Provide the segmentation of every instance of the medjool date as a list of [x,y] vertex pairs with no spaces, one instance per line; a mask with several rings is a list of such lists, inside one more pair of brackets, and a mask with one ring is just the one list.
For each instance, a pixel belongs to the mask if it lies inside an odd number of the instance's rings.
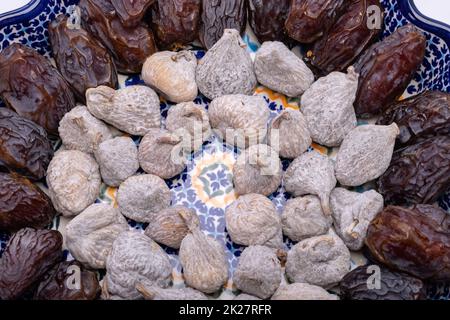
[[56,20],[49,24],[49,35],[53,53],[58,69],[64,78],[72,88],[78,100],[84,103],[85,99],[85,93],[88,88],[94,88],[100,85],[105,85],[114,88],[118,87],[118,81],[116,69],[111,56],[105,47],[78,24],[72,22],[70,19],[80,19],[79,11],[75,11],[76,13],[69,18],[63,15],[58,16]]
[[287,18],[290,6],[290,0],[249,0],[249,22],[253,31],[258,39],[262,43],[268,41],[284,41],[287,37],[286,31],[284,25]]
[[403,93],[424,58],[426,46],[426,37],[414,26],[409,24],[398,29],[392,34],[384,40],[373,45],[359,58],[355,65],[355,70],[360,76],[358,90],[355,103],[355,108],[356,114],[360,117],[368,117],[382,113],[391,103]]
[[113,5],[116,12],[122,23],[126,27],[133,27],[137,26],[141,22],[147,10],[156,0],[111,0],[111,4]]
[[285,25],[287,31],[290,37],[302,43],[311,43],[319,38],[330,29],[330,28],[339,17],[347,5],[347,1],[343,0],[292,0],[289,12]]
[[324,75],[334,71],[344,72],[362,52],[376,40],[380,34],[381,28],[373,27],[369,27],[368,13],[369,7],[376,6],[380,9],[379,12],[375,12],[378,16],[372,16],[371,19],[378,19],[381,23],[383,20],[383,11],[379,0],[352,0],[345,11],[327,33],[324,34],[322,38],[315,42],[309,59],[312,65],[320,70]]
[[0,290],[0,299],[5,300],[11,300],[19,298],[29,290],[34,285],[57,263],[62,259],[62,244],[63,240],[62,236],[58,231],[50,230],[35,230],[31,228],[25,228],[15,233],[9,241],[3,254],[0,260]]
[[382,272],[379,274],[380,288],[369,288],[368,285],[372,283],[369,277],[373,276],[373,272],[370,268],[370,264],[366,266],[361,266],[348,273],[342,280],[339,287],[340,289],[340,295],[343,299],[358,300],[420,300],[426,297],[426,288],[424,284],[421,280],[403,273],[395,272],[389,270],[378,266],[371,266],[376,267]]
[[53,155],[53,151],[51,143],[48,138],[47,134],[43,128],[31,121],[18,115],[13,111],[6,108],[0,108],[0,167],[5,167],[10,170],[18,172],[32,179],[38,180],[44,177],[50,160]]
[[[85,270],[79,262],[75,261],[66,261],[56,265],[52,270],[51,269],[40,283],[34,296],[34,300],[95,300],[99,295],[101,290],[96,273],[92,271]],[[71,283],[76,280],[80,280],[79,283]],[[80,274],[74,274],[78,272]]]
[[236,29],[241,35],[244,31],[246,26],[247,16],[247,11],[246,0],[202,0],[202,8],[200,34],[200,40],[205,48],[209,50],[223,36],[225,29]]
[[115,9],[110,0],[81,0],[79,4],[81,11],[82,25],[88,32],[99,40],[105,47],[109,49],[119,72],[124,73],[139,73],[146,58],[156,51],[156,46],[154,40],[153,35],[146,24],[142,22],[135,26],[131,27],[127,27],[123,25]]
[[395,206],[388,206],[373,220],[369,227],[367,235],[366,242],[372,256],[381,263],[391,268],[403,271],[424,280],[439,280],[448,281],[450,277],[450,215],[439,207],[430,205],[416,205],[410,208],[406,208]]
[[49,134],[58,135],[58,126],[60,121],[66,112],[70,111],[75,105],[75,99],[67,83],[58,71],[53,67],[49,61],[34,50],[21,44],[14,43],[2,51],[0,55],[0,95],[7,106],[15,111],[20,115],[38,124],[48,131]]
[[25,227],[29,227],[42,228],[50,224],[56,212],[49,197],[34,184],[29,180],[24,177],[14,174],[0,173],[0,230],[15,231]]
[[160,47],[165,48],[175,47],[189,43],[197,39],[200,25],[201,0],[156,0],[156,2],[151,8],[151,13],[152,27]]
[[395,152],[390,165],[386,172],[382,175],[378,181],[378,190],[385,198],[386,203],[400,205],[404,204],[433,203],[443,193],[450,187],[450,136],[447,135],[426,140],[420,143]]
[[339,300],[339,297],[333,294],[328,293],[326,290],[318,286],[312,285],[305,283],[293,283],[291,284],[287,284],[281,285],[272,297],[271,300]]
[[426,91],[420,94],[404,100],[395,103],[386,110],[378,121],[378,124],[384,125],[388,125],[395,122],[399,126],[400,134],[397,140],[396,147],[401,148],[415,143],[425,139],[440,135],[450,135],[450,94],[444,92],[434,91]]

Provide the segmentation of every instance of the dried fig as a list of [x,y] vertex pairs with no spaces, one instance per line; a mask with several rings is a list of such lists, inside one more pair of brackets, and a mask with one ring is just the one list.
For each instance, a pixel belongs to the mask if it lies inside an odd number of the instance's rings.
[[95,269],[104,269],[106,264],[106,260],[111,250],[113,243],[120,233],[128,230],[128,225],[125,219],[117,208],[115,208],[108,204],[99,203],[91,205],[68,223],[66,227],[65,244],[74,258],[88,267]]
[[186,300],[208,300],[207,296],[201,292],[197,290],[188,287],[180,288],[163,288],[153,285],[146,285],[138,284],[137,289],[143,296],[147,300],[169,300],[173,301]]
[[357,120],[353,106],[358,86],[358,76],[350,66],[347,74],[339,72],[333,72],[328,75],[317,80],[303,95],[301,99],[301,111],[305,116],[311,136],[313,141],[322,145],[330,147],[336,147],[340,145],[347,134],[357,126]]
[[267,87],[275,91],[290,97],[297,97],[302,95],[311,85],[314,81],[314,75],[302,60],[291,51],[281,42],[269,42],[262,43],[256,54],[254,65],[255,72],[258,82]]
[[198,87],[201,93],[211,100],[225,95],[238,94],[252,94],[257,82],[253,67],[253,63],[249,54],[245,48],[245,44],[237,31],[233,29],[227,29],[220,40],[211,48],[199,62],[196,71],[196,79]]
[[328,293],[326,290],[320,287],[312,285],[305,283],[291,283],[293,284],[281,285],[272,297],[271,300],[339,300],[339,297],[333,294]]
[[397,125],[395,123],[389,126],[363,125],[355,128],[347,134],[342,143],[338,153],[335,165],[335,171],[336,177],[340,184],[347,186],[358,186],[375,179],[381,176],[388,168],[391,161],[395,143],[395,140],[399,133]]
[[232,300],[248,300],[246,301],[255,300],[262,300],[259,298],[248,294],[242,293],[238,294],[240,295],[234,296],[236,297]]
[[290,0],[249,0],[249,22],[252,29],[258,39],[261,43],[268,41],[281,41],[286,40],[287,36],[284,25],[290,8]]

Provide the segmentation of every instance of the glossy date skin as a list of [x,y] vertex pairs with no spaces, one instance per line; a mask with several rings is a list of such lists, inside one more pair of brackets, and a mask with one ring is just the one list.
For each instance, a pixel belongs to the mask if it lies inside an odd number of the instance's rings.
[[15,171],[34,180],[39,180],[44,177],[49,163],[53,155],[53,148],[45,130],[41,127],[33,122],[25,118],[20,116],[12,110],[5,108],[0,108],[0,168],[3,167],[11,171]]
[[450,135],[445,136],[441,136],[425,140],[417,144],[399,150],[394,153],[391,163],[387,171],[378,179],[378,190],[384,197],[385,203],[401,205],[407,204],[432,203],[443,193],[450,187]]
[[42,228],[50,224],[56,212],[49,197],[34,184],[30,180],[15,173],[0,173],[0,231],[15,231],[25,227]]
[[112,5],[113,5],[116,12],[122,23],[126,27],[134,27],[139,25],[145,14],[147,10],[156,0],[111,0]]
[[151,12],[152,28],[157,39],[158,45],[161,48],[169,48],[178,47],[189,43],[197,39],[199,30],[201,7],[201,0],[157,0],[155,4],[152,7]]
[[334,71],[344,72],[366,48],[378,39],[381,29],[373,28],[369,29],[367,13],[370,6],[378,6],[380,9],[379,21],[383,21],[383,11],[381,6],[379,0],[352,0],[343,14],[324,36],[314,43],[310,60],[312,65],[320,70],[324,75]]
[[300,43],[311,43],[320,38],[323,34],[329,30],[339,17],[347,5],[347,1],[343,0],[292,0],[291,5],[285,26],[289,36]]
[[0,260],[0,295],[0,299],[5,300],[11,300],[18,299],[35,285],[41,279],[43,275],[62,259],[62,236],[58,231],[52,230],[35,230],[31,228],[26,228],[20,230],[11,237]]
[[81,11],[82,25],[88,32],[99,40],[111,53],[117,69],[121,73],[139,73],[146,58],[157,51],[153,35],[146,24],[142,22],[137,26],[128,28],[123,25],[110,1],[111,0],[81,0],[79,4]]
[[425,54],[426,42],[426,37],[414,26],[409,24],[398,29],[392,34],[384,40],[373,45],[359,58],[355,65],[355,71],[360,74],[358,90],[354,106],[358,117],[366,118],[380,114],[403,93],[422,62]]
[[223,35],[225,29],[236,29],[242,34],[245,30],[247,19],[247,0],[202,0],[202,8],[200,34],[200,40],[206,49],[210,49]]
[[418,95],[395,103],[386,110],[378,121],[379,125],[388,125],[394,122],[397,124],[400,130],[400,134],[397,140],[397,148],[408,146],[421,141],[425,139],[440,135],[450,135],[450,94],[437,91],[426,91]]
[[[78,261],[64,261],[54,266],[44,277],[40,283],[34,296],[34,300],[94,300],[99,296],[101,289],[95,272],[86,270],[84,268]],[[80,285],[79,289],[70,286],[77,277],[76,272],[79,272]]]
[[62,75],[71,86],[77,98],[80,102],[85,103],[85,93],[88,88],[94,88],[101,85],[105,85],[114,88],[118,86],[117,72],[111,56],[105,47],[96,39],[80,26],[72,26],[68,18],[63,15],[61,15],[49,25],[49,35],[53,53],[57,66]]
[[8,107],[14,110],[20,115],[36,123],[46,129],[49,134],[57,136],[59,123],[63,116],[75,106],[75,99],[68,84],[57,70],[51,64],[47,59],[34,50],[21,44],[14,43],[5,49],[0,53],[0,96]]
[[253,31],[260,42],[262,43],[266,41],[284,41],[287,37],[286,31],[284,26],[289,10],[291,0],[248,0],[249,4],[249,15],[248,19]]
[[369,227],[366,240],[366,244],[374,258],[390,268],[406,272],[423,280],[442,280],[446,281],[450,279],[450,215],[440,208],[430,205],[417,205],[410,208],[391,206],[386,207],[372,222]]

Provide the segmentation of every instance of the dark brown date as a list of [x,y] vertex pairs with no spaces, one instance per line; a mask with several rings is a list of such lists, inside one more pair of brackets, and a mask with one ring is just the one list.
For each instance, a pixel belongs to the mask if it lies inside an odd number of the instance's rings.
[[157,0],[155,4],[151,8],[152,28],[160,48],[171,48],[181,46],[190,43],[198,38],[200,18],[201,8],[201,0]]
[[142,22],[137,26],[128,28],[123,25],[116,13],[110,1],[111,0],[81,0],[79,6],[81,10],[82,22],[83,27],[91,34],[99,40],[111,53],[116,66],[119,72],[124,73],[139,73],[146,58],[156,52],[156,47],[153,35],[146,24]]
[[391,35],[380,42],[374,44],[361,56],[355,65],[355,71],[360,74],[357,96],[354,104],[357,115],[365,118],[380,114],[404,92],[424,58],[426,46],[426,37],[414,26],[409,24],[398,29]]
[[286,41],[287,35],[284,25],[289,11],[291,0],[249,0],[249,22],[253,31],[260,42],[262,43],[266,41]]
[[112,5],[113,5],[116,12],[122,23],[126,27],[133,27],[139,25],[145,14],[147,10],[156,0],[111,0]]
[[340,16],[347,5],[347,1],[343,0],[292,0],[289,12],[285,25],[288,35],[295,40],[301,43],[311,43],[320,38],[323,34],[327,32]]
[[247,0],[203,0],[202,3],[201,25],[199,34],[201,42],[206,49],[210,49],[223,35],[225,29],[236,29],[242,34],[245,30],[247,19]]
[[77,261],[65,261],[58,264],[45,275],[40,283],[34,296],[34,300],[94,300],[99,296],[101,289],[96,274],[91,271],[85,270],[83,266]]
[[394,152],[391,163],[387,171],[378,179],[378,190],[384,197],[385,203],[401,205],[407,204],[432,203],[443,193],[450,187],[450,136],[447,135],[429,139],[412,146]]
[[0,173],[0,230],[13,231],[26,227],[42,228],[50,224],[56,213],[51,201],[48,196],[29,180],[17,174]]
[[426,288],[422,280],[416,278],[404,273],[390,271],[386,268],[378,266],[371,266],[381,271],[378,278],[380,287],[371,288],[368,284],[372,284],[370,277],[374,275],[373,271],[370,266],[360,266],[349,273],[340,281],[340,295],[342,299],[353,300],[421,300],[426,298]]
[[424,280],[450,280],[450,216],[441,208],[429,205],[417,205],[410,208],[406,208],[395,206],[387,206],[371,223],[367,232],[366,244],[374,258],[390,268],[402,271]]
[[53,155],[53,150],[50,142],[44,129],[30,120],[20,116],[12,110],[5,108],[0,108],[0,167],[4,167],[11,171],[15,171],[32,179],[39,180],[44,177],[49,163]]
[[57,70],[51,64],[47,59],[34,50],[21,44],[14,43],[5,49],[0,53],[0,95],[7,106],[15,111],[20,115],[40,125],[51,134],[57,136],[59,123],[65,113],[71,110],[75,105],[75,100],[68,84]]
[[18,299],[40,280],[52,267],[62,259],[62,244],[63,240],[62,236],[58,231],[50,230],[35,230],[30,228],[26,228],[19,231],[11,237],[0,260],[0,299],[5,300],[11,300]]
[[71,86],[79,101],[85,103],[85,93],[87,89],[103,85],[115,88],[118,86],[117,72],[111,56],[106,48],[96,39],[80,26],[72,25],[70,20],[65,15],[61,15],[49,25],[49,35],[53,53],[58,69],[66,80]]
[[450,135],[450,94],[437,91],[426,91],[418,95],[398,102],[394,104],[386,110],[378,121],[379,125],[388,125],[395,122],[398,126],[400,130],[400,134],[397,140],[397,148],[404,147],[421,141],[425,139],[440,135]]
[[[368,26],[368,15],[369,7],[376,6],[380,9],[378,19],[382,24],[383,18],[383,12],[379,0],[352,0],[343,14],[324,36],[315,43],[312,49],[310,60],[312,65],[320,70],[322,74],[327,74],[334,71],[339,71],[344,72],[366,48],[372,44],[378,37],[381,31],[381,27],[377,29],[377,25],[370,29]],[[376,18],[371,16],[370,19]]]

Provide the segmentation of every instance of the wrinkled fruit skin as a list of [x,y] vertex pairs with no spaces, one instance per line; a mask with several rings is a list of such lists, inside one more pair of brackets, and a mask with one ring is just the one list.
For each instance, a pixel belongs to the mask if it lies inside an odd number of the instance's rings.
[[341,0],[292,0],[288,17],[285,23],[286,29],[290,37],[302,43],[312,43],[320,37],[329,29],[338,18],[347,5],[347,1]]
[[404,100],[395,103],[386,110],[378,121],[378,124],[390,124],[394,122],[399,126],[400,134],[397,140],[396,148],[399,148],[411,145],[422,140],[439,135],[450,135],[450,94],[438,91],[426,91],[420,94]]
[[290,0],[248,0],[249,4],[249,17],[248,17],[251,27],[259,41],[262,43],[266,41],[281,41],[286,40],[287,37],[284,25],[287,18],[290,6]]
[[111,0],[111,4],[113,5],[116,12],[122,23],[126,27],[134,27],[139,25],[147,10],[156,0]]
[[75,105],[75,99],[67,83],[58,71],[51,64],[46,58],[42,56],[36,51],[21,44],[12,44],[0,53],[0,95],[2,99],[8,107],[14,110],[20,115],[38,124],[48,131],[49,134],[58,135],[58,128],[59,122],[66,112],[70,111]]
[[450,216],[443,210],[437,207],[429,205],[417,205],[410,208],[411,209],[395,206],[388,206],[374,219],[369,227],[366,240],[366,244],[374,258],[390,268],[406,272],[421,279],[442,280],[446,281],[450,279]]
[[393,272],[385,268],[381,268],[380,280],[381,288],[371,289],[368,288],[368,283],[372,283],[369,277],[373,276],[373,271],[370,266],[360,266],[349,273],[343,278],[340,284],[340,295],[343,299],[354,300],[420,300],[425,298],[426,294],[426,288],[424,284],[421,280],[403,273]]
[[367,13],[370,6],[377,6],[381,9],[380,12],[379,21],[383,22],[383,11],[379,0],[352,0],[343,14],[323,37],[314,43],[310,60],[312,65],[320,70],[321,74],[327,74],[334,71],[338,71],[342,72],[370,45],[378,39],[381,29],[373,28],[368,28],[368,22]]
[[382,175],[378,181],[378,190],[384,197],[386,203],[400,205],[404,204],[433,203],[441,194],[447,190],[450,185],[450,136],[442,136],[426,140],[420,143],[395,152],[390,165],[386,172]]
[[225,29],[236,29],[241,35],[244,31],[246,26],[247,16],[247,6],[246,4],[247,0],[203,0],[202,4],[202,8],[200,34],[200,40],[205,48],[209,50],[222,36]]
[[157,51],[153,35],[146,24],[142,22],[137,26],[129,28],[124,26],[117,15],[110,1],[111,0],[81,0],[79,4],[81,11],[82,21],[82,25],[86,30],[100,41],[104,46],[110,50],[114,61],[119,72],[124,73],[139,73],[146,58]]
[[290,284],[282,284],[272,297],[271,300],[339,300],[339,297],[333,294],[328,293],[326,290],[321,287],[304,283],[294,283]]
[[158,46],[161,48],[168,48],[187,44],[197,39],[198,35],[200,22],[201,2],[200,0],[157,0],[155,4],[152,7],[151,13],[152,27],[158,42]]
[[[75,261],[64,261],[54,267],[44,278],[39,285],[35,294],[34,299],[39,300],[94,300],[99,296],[101,289],[96,274],[92,271],[85,270],[79,262]],[[72,284],[74,273],[80,271],[80,288],[69,288],[67,284]]]
[[12,171],[15,171],[32,179],[40,180],[44,177],[49,163],[53,155],[53,149],[45,131],[42,127],[6,108],[0,108],[0,167],[4,167]]
[[426,44],[426,38],[417,28],[410,24],[396,30],[396,31],[384,40],[373,45],[361,56],[355,65],[355,69],[360,76],[359,85],[355,103],[355,108],[356,114],[360,117],[370,117],[381,113],[402,94],[413,77],[416,71],[422,62],[425,54]]
[[42,228],[50,224],[56,212],[49,197],[29,180],[24,177],[14,174],[0,173],[0,230],[15,231],[25,227],[29,227]]
[[65,15],[61,15],[49,25],[49,33],[53,54],[59,70],[64,78],[70,85],[79,101],[85,102],[85,93],[88,88],[94,88],[100,85],[105,85],[114,88],[118,86],[117,72],[111,56],[105,47],[85,30],[81,28],[71,28],[67,27],[68,19]]
[[3,270],[0,274],[0,299],[5,300],[11,300],[19,298],[25,293],[54,265],[62,259],[62,244],[63,240],[62,236],[58,231],[50,230],[36,230],[29,228],[25,228],[16,233],[9,241],[0,261],[0,270]]

